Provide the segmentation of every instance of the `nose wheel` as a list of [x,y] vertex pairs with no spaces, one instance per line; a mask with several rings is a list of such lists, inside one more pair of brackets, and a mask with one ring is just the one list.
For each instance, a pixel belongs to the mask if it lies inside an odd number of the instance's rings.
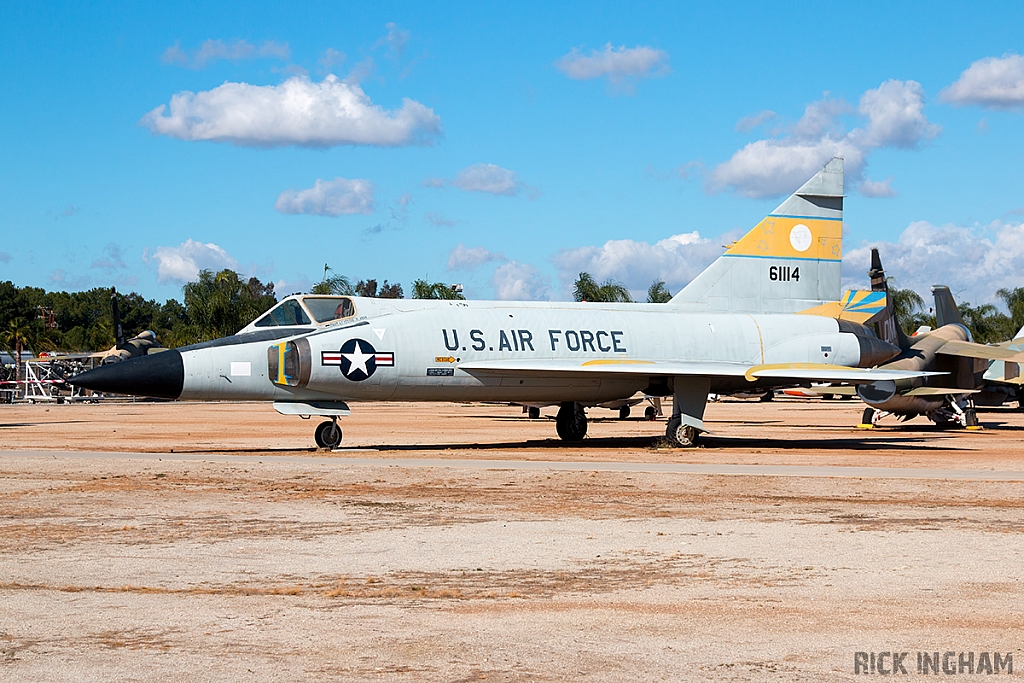
[[556,417],[556,430],[558,435],[562,440],[571,442],[580,441],[585,437],[587,430],[587,418],[582,405],[569,402],[561,404]]
[[316,429],[314,435],[316,443],[320,448],[335,449],[342,443],[342,431],[335,420],[332,419],[321,423]]

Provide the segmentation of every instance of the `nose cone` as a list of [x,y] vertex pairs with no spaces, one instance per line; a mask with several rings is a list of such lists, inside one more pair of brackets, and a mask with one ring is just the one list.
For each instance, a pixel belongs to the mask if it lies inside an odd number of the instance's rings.
[[184,368],[181,354],[176,350],[169,350],[101,366],[70,378],[69,383],[92,391],[150,397],[177,399],[182,392],[184,380]]

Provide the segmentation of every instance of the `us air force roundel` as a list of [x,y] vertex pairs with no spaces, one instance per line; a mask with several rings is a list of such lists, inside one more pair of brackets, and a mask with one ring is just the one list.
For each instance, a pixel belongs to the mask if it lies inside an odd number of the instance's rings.
[[322,351],[322,366],[339,366],[343,375],[348,379],[356,382],[365,380],[372,376],[377,367],[389,367],[394,365],[394,352],[377,352],[369,342],[361,339],[350,339],[344,343],[338,352]]

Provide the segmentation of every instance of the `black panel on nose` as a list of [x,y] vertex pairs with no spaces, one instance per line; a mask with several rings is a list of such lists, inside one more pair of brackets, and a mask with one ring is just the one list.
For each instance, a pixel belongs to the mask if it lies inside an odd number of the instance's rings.
[[101,366],[80,374],[67,381],[74,385],[97,392],[122,394],[149,397],[176,399],[181,395],[184,381],[184,368],[181,353],[176,350],[169,350]]

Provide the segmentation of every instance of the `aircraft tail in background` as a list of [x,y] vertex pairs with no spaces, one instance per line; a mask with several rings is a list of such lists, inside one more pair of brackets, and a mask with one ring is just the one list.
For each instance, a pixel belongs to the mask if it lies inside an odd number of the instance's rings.
[[877,336],[884,341],[897,346],[902,350],[908,350],[911,346],[911,342],[905,334],[899,324],[895,312],[895,307],[893,299],[888,290],[887,280],[880,260],[880,256],[877,248],[871,248],[871,264],[868,274],[870,279],[872,291],[886,293],[886,303],[885,310],[874,322]]
[[794,313],[840,299],[844,162],[837,156],[743,237],[728,247],[725,253],[672,298],[671,303],[687,310],[764,313]]
[[936,328],[940,328],[948,324],[953,324],[964,325],[961,315],[948,286],[936,285],[931,288],[934,299],[936,322]]

